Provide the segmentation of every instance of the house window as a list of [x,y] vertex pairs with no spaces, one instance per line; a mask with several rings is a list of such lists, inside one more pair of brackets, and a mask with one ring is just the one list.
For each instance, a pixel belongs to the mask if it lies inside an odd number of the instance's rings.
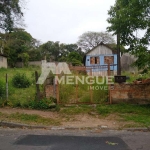
[[104,64],[109,64],[107,63],[114,64],[114,56],[104,56]]
[[0,56],[0,62],[3,62],[3,58],[4,57]]
[[98,57],[91,57],[90,60],[90,64],[100,64],[100,58]]

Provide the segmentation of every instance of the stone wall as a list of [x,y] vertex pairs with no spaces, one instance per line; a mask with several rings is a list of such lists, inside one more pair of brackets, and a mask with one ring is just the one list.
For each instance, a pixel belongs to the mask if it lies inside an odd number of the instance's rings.
[[113,84],[115,85],[111,85],[110,96],[110,102],[115,103],[123,103],[121,102],[136,104],[150,104],[150,84]]

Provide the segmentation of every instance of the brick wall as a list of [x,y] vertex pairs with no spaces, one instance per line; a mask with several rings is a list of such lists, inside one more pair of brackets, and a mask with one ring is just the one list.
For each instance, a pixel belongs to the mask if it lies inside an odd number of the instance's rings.
[[52,85],[46,85],[45,88],[45,94],[46,98],[55,97],[54,88],[54,86]]
[[150,104],[150,84],[113,84],[115,85],[111,85],[110,96],[110,101],[113,103],[121,103],[121,102],[137,104]]

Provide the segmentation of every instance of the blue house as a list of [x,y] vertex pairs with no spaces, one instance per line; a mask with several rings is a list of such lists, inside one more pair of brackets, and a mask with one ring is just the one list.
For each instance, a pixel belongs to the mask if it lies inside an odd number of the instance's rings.
[[90,72],[88,68],[91,68],[92,72],[92,75],[95,76],[106,76],[108,73],[108,61],[110,65],[111,76],[112,75],[116,75],[117,73],[117,52],[111,48],[107,45],[103,43],[100,43],[100,44],[88,52],[86,53],[85,64],[85,65],[87,69],[87,73],[90,74]]

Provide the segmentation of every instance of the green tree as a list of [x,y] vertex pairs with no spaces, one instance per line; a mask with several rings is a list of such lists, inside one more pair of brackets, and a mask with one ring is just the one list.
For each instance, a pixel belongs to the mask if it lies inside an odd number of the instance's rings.
[[0,0],[0,16],[1,14],[0,21],[0,29],[4,31],[9,31],[10,33],[13,29],[18,23],[18,21],[20,21],[23,15],[22,10],[21,12],[20,0]]
[[82,59],[83,59],[81,55],[78,53],[74,51],[70,53],[67,58],[67,62],[71,63],[73,66],[77,66],[82,65]]
[[10,33],[1,34],[1,40],[5,41],[5,44],[3,45],[4,49],[4,54],[8,55],[8,62],[10,66],[14,67],[16,62],[18,61],[22,61],[21,57],[17,57],[20,55],[18,54],[26,53],[31,49],[32,43],[31,45],[32,41],[32,36],[23,29],[13,29],[14,31]]
[[59,42],[48,41],[48,42],[41,45],[40,47],[41,53],[44,59],[45,55],[47,59],[49,62],[49,60],[58,61],[58,60],[60,56],[60,46]]
[[27,67],[29,62],[29,54],[27,53],[21,53],[23,54],[19,54],[18,57],[21,58],[23,63],[25,67]]
[[81,49],[82,48],[79,48],[77,44],[63,44],[61,50],[62,50],[61,54],[61,58],[58,60],[63,61],[67,61],[68,57],[71,52],[76,52],[77,53],[83,58],[85,54]]
[[[114,35],[120,34],[120,41],[121,45],[126,46],[128,46],[127,52],[131,52],[133,54],[138,57],[147,54],[145,55],[149,55],[149,53],[147,53],[147,51],[150,39],[150,1],[148,0],[116,0],[116,2],[114,6],[112,6],[108,12],[109,15],[108,22],[111,25],[107,28],[109,32],[113,32]],[[140,37],[138,37],[136,33],[139,31],[137,30],[142,30],[144,33],[145,31],[144,36]],[[146,58],[148,59],[144,59],[142,60],[146,62],[141,64],[145,65],[148,65],[149,63],[149,57]]]
[[111,44],[115,43],[114,39],[113,39],[112,35],[106,32],[94,32],[88,31],[90,32],[86,32],[82,34],[79,38],[78,43],[77,41],[77,45],[87,52],[88,51],[97,46],[102,42],[106,44]]

